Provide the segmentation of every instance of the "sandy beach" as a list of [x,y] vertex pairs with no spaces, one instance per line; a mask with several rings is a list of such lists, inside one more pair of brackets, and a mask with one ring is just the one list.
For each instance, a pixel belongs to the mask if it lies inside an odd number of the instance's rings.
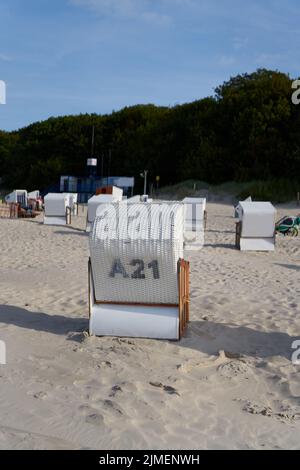
[[[300,339],[300,238],[278,237],[275,253],[242,253],[235,249],[235,223],[232,206],[211,202],[208,206],[208,223],[203,251],[189,254],[191,265],[191,320],[184,338],[179,342],[116,338],[96,338],[87,336],[88,322],[87,285],[88,238],[83,229],[85,222],[84,213],[73,219],[72,227],[52,227],[42,225],[42,216],[34,220],[0,220],[1,251],[0,256],[0,340],[7,342],[7,365],[0,365],[0,449],[295,449],[300,447],[300,367],[291,362],[293,340]],[[278,216],[299,213],[299,208],[279,207]]]

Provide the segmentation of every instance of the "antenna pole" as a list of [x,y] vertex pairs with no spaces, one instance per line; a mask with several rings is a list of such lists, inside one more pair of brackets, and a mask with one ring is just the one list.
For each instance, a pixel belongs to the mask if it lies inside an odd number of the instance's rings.
[[144,195],[148,194],[147,193],[147,178],[148,170],[144,170]]
[[92,137],[91,152],[91,157],[95,156],[94,155],[94,148],[95,132],[95,127],[93,124],[92,129]]
[[109,149],[108,164],[107,182],[107,186],[108,185],[108,181],[110,176],[111,162],[111,149]]
[[102,152],[101,159],[101,177],[103,180],[104,176],[104,155]]

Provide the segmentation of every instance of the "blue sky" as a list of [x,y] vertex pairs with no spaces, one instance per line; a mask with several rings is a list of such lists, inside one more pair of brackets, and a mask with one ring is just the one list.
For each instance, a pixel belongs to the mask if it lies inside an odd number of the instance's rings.
[[205,0],[0,0],[0,79],[7,82],[7,105],[0,105],[0,129],[12,130],[51,116],[92,112],[103,114],[137,103],[153,103],[167,106],[194,100],[213,94],[214,88],[235,74],[253,71],[260,67],[276,69],[290,73],[292,77],[298,77],[300,65],[300,4],[299,0]]

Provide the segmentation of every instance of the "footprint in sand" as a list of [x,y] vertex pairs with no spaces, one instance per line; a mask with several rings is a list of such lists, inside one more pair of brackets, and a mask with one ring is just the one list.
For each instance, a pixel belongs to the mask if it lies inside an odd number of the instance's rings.
[[176,389],[174,387],[162,384],[161,382],[149,382],[150,385],[154,387],[162,389],[164,391],[170,395],[175,395],[180,396],[180,395]]
[[36,399],[44,399],[48,397],[46,396],[48,396],[46,392],[42,391],[36,393],[32,396]]
[[98,413],[92,413],[86,417],[86,422],[90,424],[97,425],[95,426],[100,426],[104,425],[104,419],[102,415]]
[[99,368],[110,368],[112,367],[112,363],[109,361],[102,361],[101,363],[96,366]]
[[247,379],[248,379],[252,372],[250,367],[245,362],[238,360],[240,361],[231,361],[221,365],[218,368],[220,375],[226,378],[231,379],[235,377],[242,376],[244,376],[246,380]]
[[278,403],[274,402],[275,408],[277,408],[277,404],[279,409],[273,409],[270,405],[266,405],[250,401],[247,401],[244,406],[242,410],[251,414],[256,415],[261,415],[266,417],[279,419],[281,421],[292,421],[299,420],[300,416],[299,412],[294,408],[287,404],[283,403],[280,400]]
[[271,407],[262,405],[249,401],[248,401],[243,408],[243,411],[245,411],[248,413],[255,415],[260,415],[268,417],[273,417],[274,415],[273,411]]
[[90,424],[101,426],[104,424],[104,419],[102,415],[99,412],[88,405],[81,405],[79,408],[80,415],[81,414],[85,416],[85,421]]
[[105,399],[107,400],[100,400],[99,402],[104,408],[105,409],[109,411],[111,411],[119,415],[123,415],[125,414],[121,408],[113,401],[109,399]]
[[116,396],[118,392],[122,392],[123,390],[121,386],[117,384],[112,387],[111,392],[109,396],[111,397],[115,397]]

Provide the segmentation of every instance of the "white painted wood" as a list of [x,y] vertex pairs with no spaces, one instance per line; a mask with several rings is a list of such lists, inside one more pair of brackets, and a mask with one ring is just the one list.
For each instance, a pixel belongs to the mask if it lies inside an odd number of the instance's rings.
[[273,238],[241,238],[240,243],[240,250],[243,251],[274,251],[275,249],[275,239]]
[[63,193],[48,193],[44,198],[45,212],[45,216],[48,217],[65,217],[66,212],[66,208],[68,205],[69,198]]
[[121,305],[99,304],[94,304],[94,290],[93,285],[92,274],[90,271],[90,310],[89,331],[90,335],[99,336],[136,337],[142,338],[179,340],[179,313],[178,306],[170,307],[157,306]]
[[241,202],[240,204],[242,211],[241,217],[242,219],[242,227],[241,238],[273,238],[275,232],[276,214],[276,210],[274,206],[269,202]]
[[56,225],[61,226],[66,225],[66,216],[62,217],[56,216],[44,216],[44,224],[47,225]]
[[91,309],[91,314],[89,326],[91,335],[100,336],[107,336],[134,337],[160,339],[179,340],[179,322],[178,307],[161,307],[117,305],[112,305],[106,304],[98,305],[94,304]]

